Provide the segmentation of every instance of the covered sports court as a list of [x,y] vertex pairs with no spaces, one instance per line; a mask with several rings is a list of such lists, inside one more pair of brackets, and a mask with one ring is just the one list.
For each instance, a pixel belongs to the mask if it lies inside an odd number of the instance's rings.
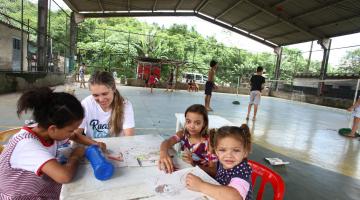
[[[256,122],[249,121],[248,124],[253,132],[253,150],[249,158],[264,164],[280,174],[286,183],[285,199],[358,199],[360,192],[360,157],[359,153],[360,141],[340,136],[337,132],[338,128],[347,126],[349,113],[343,110],[269,97],[263,97]],[[135,114],[136,134],[159,134],[165,138],[175,133],[176,119],[174,113],[183,112],[190,105],[197,103],[203,103],[203,92],[191,93],[184,91],[177,91],[173,93],[166,93],[161,89],[155,89],[154,94],[150,94],[147,88],[117,86],[121,93],[132,102]],[[218,93],[214,93],[212,104],[214,109],[213,114],[221,116],[238,125],[246,122],[245,118],[247,110],[248,96]],[[16,114],[16,101],[21,93],[0,95],[0,99],[7,99],[0,102],[0,109],[6,114],[0,118],[1,130],[23,125],[25,118],[18,120]],[[264,157],[278,157],[291,163],[285,166],[271,166],[264,161]],[[82,99],[91,93],[86,89],[77,89],[75,93],[78,98]],[[272,199],[272,190],[268,188],[265,194],[266,199]],[[55,89],[62,92],[65,87],[59,86]],[[235,100],[240,100],[240,105],[231,104]],[[166,104],[166,109],[158,109],[164,107]]]
[[[273,48],[277,58],[275,70],[275,80],[280,77],[282,46],[309,41],[317,41],[323,47],[323,60],[321,66],[319,80],[326,79],[327,67],[330,51],[332,37],[354,33],[359,31],[360,18],[360,2],[356,0],[333,0],[323,1],[307,0],[303,1],[291,0],[175,0],[155,0],[151,1],[139,0],[118,1],[108,0],[64,0],[73,11],[70,32],[73,37],[76,32],[76,24],[85,18],[98,17],[159,16],[195,16],[241,34]],[[278,157],[290,162],[288,166],[269,167],[278,172],[284,179],[286,186],[285,199],[360,199],[360,142],[356,139],[351,139],[339,136],[336,130],[348,126],[349,118],[349,113],[343,110],[325,107],[268,97],[264,97],[256,121],[248,124],[253,132],[254,147],[250,158],[265,164],[264,157]],[[203,94],[181,91],[171,94],[166,94],[157,89],[156,95],[149,94],[146,89],[120,86],[121,93],[131,101],[134,107],[136,123],[136,134],[145,134],[158,133],[165,137],[172,135],[175,130],[175,112],[183,112],[190,105],[196,103],[203,103]],[[246,109],[248,100],[248,96],[215,93],[212,99],[212,104],[215,111],[212,113],[223,117],[238,125],[245,123]],[[16,107],[15,103],[20,94],[1,95],[0,109],[5,113],[0,119],[2,130],[23,125],[23,119],[18,120],[15,114]],[[46,1],[39,0],[40,16],[44,20],[38,20],[46,23],[46,17],[40,13],[48,11]],[[81,89],[76,91],[76,95],[81,99],[88,95],[90,91]],[[44,53],[40,49],[38,65],[45,65]],[[76,38],[72,37],[71,45],[75,50]],[[240,105],[230,104],[235,100],[240,100]],[[271,200],[271,191],[267,190],[268,195]],[[158,109],[166,105],[166,109]],[[46,37],[40,35],[40,40]],[[61,86],[57,90],[64,90]],[[73,56],[77,51],[72,51]]]

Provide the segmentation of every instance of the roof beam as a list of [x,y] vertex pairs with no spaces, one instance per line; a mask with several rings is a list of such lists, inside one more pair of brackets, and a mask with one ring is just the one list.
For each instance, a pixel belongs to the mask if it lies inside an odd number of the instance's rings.
[[194,12],[193,11],[189,12],[151,12],[153,11],[145,12],[128,12],[124,11],[126,12],[105,12],[85,13],[80,13],[86,18],[96,18],[115,17],[139,17],[158,16],[194,16]]
[[154,12],[156,8],[157,2],[157,0],[155,0],[153,4],[152,11]]
[[97,1],[99,5],[99,6],[104,13],[104,7],[103,9],[102,1],[101,0],[97,0]]
[[322,24],[311,27],[310,26],[311,30],[326,26],[328,26],[336,24],[341,23],[352,20],[352,19],[359,18],[360,16],[360,14],[356,15],[353,16],[349,17],[348,17],[344,19],[338,20],[336,20]]
[[[263,12],[261,11],[259,11],[254,14],[238,21],[236,23],[235,22],[233,26],[236,26],[243,22],[254,18]],[[282,1],[281,1],[273,5],[270,6],[272,7],[276,7],[289,0],[284,0]]]
[[294,28],[308,35],[309,35],[315,39],[319,39],[323,37],[321,36],[311,32],[308,28],[304,27],[302,27],[298,25],[293,22],[288,18],[280,16],[274,13],[269,6],[264,5],[260,5],[257,3],[252,1],[246,0],[249,4],[266,13],[277,18],[284,23],[285,23]]
[[63,0],[71,10],[78,12],[79,12],[78,8],[75,7],[71,2],[72,1],[67,0]]
[[280,21],[281,22],[277,21],[274,23],[268,24],[264,26],[254,29],[249,31],[249,33],[254,33],[260,30],[265,29],[278,24],[283,23]]
[[264,39],[269,40],[276,38],[285,36],[291,34],[300,32],[296,30],[297,31],[286,32],[288,33],[283,33],[271,36],[271,37],[264,38]]
[[294,16],[290,19],[297,19],[313,13],[316,12],[318,12],[325,9],[335,5],[342,2],[346,1],[348,0],[331,0],[327,1],[322,1],[325,2],[318,6],[313,9],[307,11],[300,14],[296,16]]
[[197,13],[195,13],[195,17],[196,16],[206,21],[210,22],[219,26],[227,29],[254,40],[265,45],[270,47],[273,48],[277,47],[278,46],[270,42],[260,38],[261,37],[255,37],[255,36],[240,30],[233,27],[225,24],[221,22],[218,20],[216,21],[212,18],[207,17],[204,15]]
[[196,6],[195,10],[196,12],[200,12],[209,2],[209,0],[202,0],[202,2],[201,2]]
[[232,5],[227,8],[219,15],[215,17],[215,20],[223,16],[231,10],[237,6],[245,1],[246,0],[239,0],[234,4]]
[[261,13],[263,12],[260,11],[258,12],[257,12],[254,14],[250,16],[244,18],[236,22],[235,22],[233,26],[236,26],[243,22],[251,19],[254,18]]
[[175,13],[181,5],[183,1],[184,0],[179,0],[175,8]]

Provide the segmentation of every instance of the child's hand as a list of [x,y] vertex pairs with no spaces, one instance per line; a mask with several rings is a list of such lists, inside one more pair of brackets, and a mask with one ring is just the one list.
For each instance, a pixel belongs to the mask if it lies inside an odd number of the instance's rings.
[[71,155],[72,156],[77,157],[75,158],[80,158],[84,156],[85,152],[85,148],[83,147],[76,147],[73,151]]
[[196,176],[191,173],[189,173],[188,175],[187,173],[186,180],[186,187],[191,190],[199,192],[201,192],[201,188],[200,190],[202,184],[204,183],[200,178]]
[[353,111],[353,107],[351,107],[347,109],[347,111],[352,112]]
[[187,163],[193,166],[193,163],[192,154],[188,149],[187,151],[183,151],[182,154],[182,160]]
[[96,145],[99,146],[102,151],[102,152],[106,153],[107,151],[106,144],[102,142],[97,142]]
[[174,171],[174,167],[173,164],[172,159],[167,152],[160,152],[160,158],[158,164],[158,166],[160,170],[165,170],[166,173],[172,173]]

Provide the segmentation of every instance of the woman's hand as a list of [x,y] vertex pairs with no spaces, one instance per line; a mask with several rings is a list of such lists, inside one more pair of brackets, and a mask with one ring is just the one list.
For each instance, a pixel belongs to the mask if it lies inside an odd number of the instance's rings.
[[186,187],[191,190],[199,192],[201,192],[201,187],[204,182],[198,177],[196,176],[191,173],[189,173],[188,175],[187,173],[186,180]]
[[158,163],[158,166],[160,170],[165,170],[167,174],[168,173],[172,173],[174,170],[174,168],[173,163],[171,158],[167,152],[160,151],[160,159]]

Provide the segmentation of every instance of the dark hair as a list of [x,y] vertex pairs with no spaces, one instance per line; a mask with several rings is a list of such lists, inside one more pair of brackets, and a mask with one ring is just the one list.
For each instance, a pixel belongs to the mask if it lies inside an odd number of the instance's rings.
[[84,118],[84,111],[82,106],[78,99],[72,95],[64,92],[54,92],[48,87],[42,87],[40,88],[35,88],[27,91],[23,93],[17,103],[17,113],[20,118],[20,116],[24,110],[25,114],[27,110],[32,110],[34,120],[38,123],[39,127],[47,128],[51,125],[55,125],[59,128],[62,128]]
[[251,136],[249,128],[246,124],[242,124],[240,127],[234,126],[224,126],[216,130],[217,131],[211,130],[210,133],[210,143],[215,150],[220,140],[227,137],[232,137],[242,143],[244,148],[247,152],[251,152]]
[[124,99],[116,88],[115,80],[111,73],[110,72],[102,71],[96,71],[90,78],[89,80],[90,86],[95,84],[99,85],[103,85],[107,87],[112,89],[114,92],[114,98],[112,104],[111,102],[112,110],[112,111],[109,123],[110,128],[110,132],[112,135],[116,135],[120,133],[122,130],[123,121],[124,115]]
[[258,72],[262,72],[263,71],[263,67],[262,66],[258,66],[256,71]]
[[[202,137],[204,137],[208,135],[208,126],[209,122],[208,117],[208,113],[205,107],[206,106],[204,106],[200,104],[194,104],[187,108],[185,112],[185,119],[188,112],[197,113],[203,116],[204,124],[204,126],[200,133]],[[189,134],[185,127],[185,134],[189,135]]]
[[213,60],[211,60],[210,63],[210,67],[215,67],[213,66],[217,65],[217,61]]

